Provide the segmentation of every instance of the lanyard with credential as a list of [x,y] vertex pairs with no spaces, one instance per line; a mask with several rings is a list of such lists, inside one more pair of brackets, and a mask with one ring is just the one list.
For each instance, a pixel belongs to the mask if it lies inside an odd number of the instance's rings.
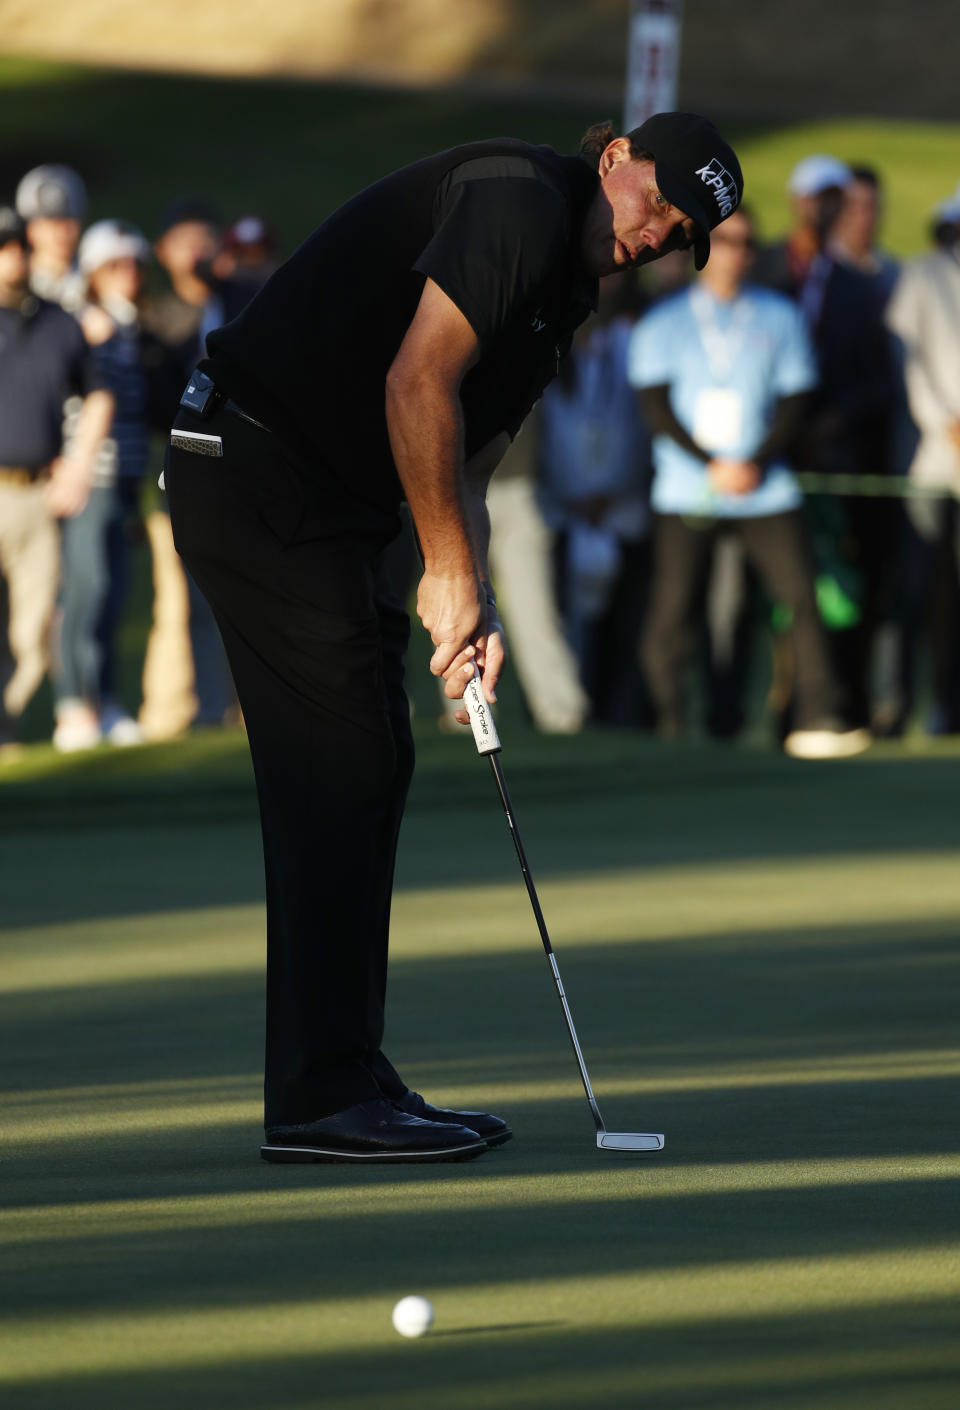
[[728,383],[734,369],[737,354],[743,345],[746,326],[753,316],[749,301],[738,296],[727,329],[722,328],[717,317],[715,300],[703,289],[696,286],[690,293],[690,302],[712,381],[716,384]]
[[[714,299],[702,287],[695,287],[690,294],[691,305],[712,384],[701,389],[696,400],[693,431],[695,440],[711,453],[720,454],[727,453],[739,437],[742,414],[741,394],[729,386],[738,354],[744,343],[745,328],[753,313],[748,300],[737,298],[726,329],[720,326]],[[704,476],[700,491],[702,512],[711,517],[716,496],[708,477]]]

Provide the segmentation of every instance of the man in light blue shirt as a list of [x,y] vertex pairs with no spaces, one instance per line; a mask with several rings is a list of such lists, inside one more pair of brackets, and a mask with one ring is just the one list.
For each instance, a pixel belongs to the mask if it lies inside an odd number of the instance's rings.
[[642,391],[643,412],[654,435],[652,504],[657,516],[651,601],[643,635],[642,658],[662,733],[678,734],[683,722],[683,675],[687,629],[719,530],[733,528],[771,598],[790,612],[792,621],[794,726],[784,746],[799,757],[826,757],[858,752],[870,742],[866,731],[845,729],[837,714],[837,696],[816,605],[813,565],[801,513],[802,496],[787,457],[802,420],[805,399],[817,382],[813,352],[799,310],[785,297],[746,283],[755,252],[751,217],[741,207],[714,232],[711,260],[694,285],[657,305],[634,330],[629,353],[629,380]]

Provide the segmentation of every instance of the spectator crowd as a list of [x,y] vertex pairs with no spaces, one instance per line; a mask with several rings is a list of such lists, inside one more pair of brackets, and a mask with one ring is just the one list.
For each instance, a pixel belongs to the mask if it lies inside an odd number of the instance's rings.
[[[759,689],[784,749],[801,758],[850,754],[905,730],[923,700],[930,733],[960,732],[960,190],[931,213],[929,253],[900,265],[880,245],[884,193],[876,171],[815,154],[796,165],[786,187],[794,218],[785,239],[764,246],[752,214],[742,207],[713,232],[711,260],[698,277],[685,253],[602,283],[598,313],[579,330],[567,359],[508,453],[490,488],[491,564],[517,674],[534,724],[543,731],[573,733],[587,723],[680,736],[694,717],[715,738],[735,738],[747,725]],[[249,213],[226,225],[208,200],[185,196],[164,210],[152,239],[121,218],[86,223],[87,190],[75,170],[49,164],[26,173],[0,216],[0,754],[15,751],[20,717],[47,675],[54,699],[53,744],[63,752],[165,738],[237,717],[230,676],[211,612],[178,561],[158,479],[160,448],[208,332],[234,316],[272,273],[278,250],[269,222]],[[131,594],[130,549],[138,536],[150,543],[153,602],[136,710],[118,673],[118,640]]]
[[[276,239],[266,221],[248,214],[226,228],[209,201],[181,198],[164,210],[152,245],[141,231],[120,218],[99,220],[84,229],[87,201],[84,181],[69,167],[47,164],[25,174],[10,205],[0,207],[0,752],[16,752],[18,719],[48,673],[54,701],[53,744],[64,752],[175,737],[190,726],[223,724],[235,711],[232,684],[211,610],[180,567],[157,478],[159,454],[188,375],[202,354],[205,334],[237,313],[272,271]],[[130,594],[130,545],[145,534],[151,549],[153,589],[152,623],[142,670],[142,702],[135,716],[126,705],[118,679],[118,635]]]
[[[879,244],[884,194],[877,171],[818,154],[797,163],[786,186],[793,220],[785,239],[764,246],[753,215],[743,206],[712,233],[710,262],[696,279],[687,255],[672,254],[641,271],[634,287],[614,279],[509,454],[492,487],[493,553],[506,629],[533,719],[545,730],[577,730],[585,721],[676,736],[689,727],[692,713],[716,739],[740,735],[760,689],[783,748],[799,758],[859,753],[875,738],[901,735],[923,702],[923,726],[934,734],[960,731],[960,209],[960,189],[930,214],[928,253],[899,265]],[[521,493],[503,473],[525,482],[528,530],[511,527],[513,565],[505,569],[497,498]],[[528,587],[548,574],[552,594]]]

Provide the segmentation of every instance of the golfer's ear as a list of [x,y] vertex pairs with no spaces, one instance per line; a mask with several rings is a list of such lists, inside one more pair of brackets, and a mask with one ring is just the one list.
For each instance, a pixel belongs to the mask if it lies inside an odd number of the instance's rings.
[[480,350],[478,338],[466,317],[458,307],[431,278],[427,278],[415,315],[409,326],[387,375],[388,384],[434,379],[458,385],[461,378],[478,359]]
[[625,137],[619,137],[611,141],[602,152],[599,161],[599,173],[602,177],[610,170],[621,162],[632,157],[629,140]]

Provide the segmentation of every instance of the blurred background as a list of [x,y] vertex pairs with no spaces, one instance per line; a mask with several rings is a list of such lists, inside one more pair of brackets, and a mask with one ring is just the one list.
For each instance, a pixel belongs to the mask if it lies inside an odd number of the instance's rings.
[[[60,191],[76,240],[59,273],[33,251],[33,286],[79,317],[103,378],[117,377],[117,341],[100,315],[113,297],[90,261],[136,263],[129,303],[137,340],[115,436],[148,440],[112,472],[120,483],[84,527],[63,516],[49,667],[34,690],[15,689],[0,746],[55,739],[62,753],[102,742],[131,743],[238,719],[213,627],[173,556],[156,481],[165,426],[206,331],[235,310],[334,207],[383,173],[447,145],[505,133],[572,151],[589,122],[624,116],[629,0],[461,0],[326,0],[322,6],[283,0],[272,6],[166,3],[144,9],[130,4],[0,0],[2,124],[0,200],[37,215],[16,193],[26,175],[54,164],[81,178],[81,194]],[[954,650],[957,585],[953,496],[942,492],[923,526],[903,522],[909,491],[852,484],[847,497],[815,480],[828,471],[909,479],[917,442],[898,339],[883,311],[903,264],[929,255],[960,182],[960,130],[954,112],[948,5],[828,4],[750,6],[687,0],[680,11],[676,105],[713,116],[742,157],[757,261],[749,274],[804,303],[805,272],[781,279],[763,251],[786,250],[805,222],[797,204],[837,192],[788,190],[799,163],[815,154],[833,157],[849,174],[848,232],[823,230],[824,251],[874,287],[859,343],[823,348],[811,323],[817,361],[887,359],[861,395],[852,453],[790,446],[791,467],[804,477],[821,615],[844,698],[845,723],[893,735],[911,728],[950,733],[960,718],[960,666]],[[629,466],[609,471],[550,463],[550,427],[534,425],[511,472],[534,486],[534,511],[548,533],[550,588],[571,676],[561,720],[511,681],[504,702],[520,722],[570,732],[589,722],[649,730],[664,723],[639,646],[654,581],[651,488],[658,474],[649,426],[631,410]],[[682,728],[782,740],[791,727],[790,619],[720,525],[690,621],[681,690],[691,697]],[[603,317],[625,330],[693,275],[679,257],[637,281]],[[410,675],[416,710],[447,727],[429,680],[420,669]],[[596,678],[613,642],[631,661],[616,681]],[[76,239],[104,221],[125,227],[99,236],[77,269]],[[522,631],[515,587],[507,631]],[[70,662],[86,653],[97,681]],[[498,555],[507,585],[512,549]]]

